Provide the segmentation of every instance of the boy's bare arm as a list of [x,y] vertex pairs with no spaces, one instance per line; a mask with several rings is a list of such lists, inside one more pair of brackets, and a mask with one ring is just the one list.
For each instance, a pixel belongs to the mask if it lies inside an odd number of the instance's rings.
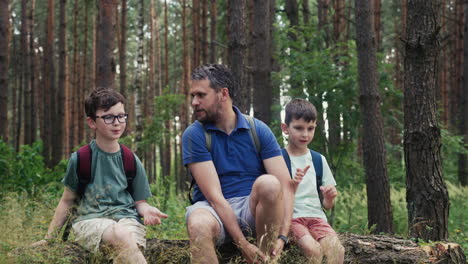
[[44,239],[36,242],[29,246],[32,247],[42,246],[47,244],[47,240],[56,237],[58,233],[61,229],[65,223],[68,217],[70,210],[74,203],[76,198],[76,194],[71,190],[65,186],[62,196],[56,209],[52,220],[49,226],[48,231]]
[[144,219],[144,224],[147,225],[152,225],[161,224],[161,218],[167,218],[168,216],[160,211],[159,209],[148,204],[146,200],[139,200],[141,201],[136,201],[135,204],[137,211]]
[[65,187],[62,196],[56,209],[52,220],[49,226],[49,228],[45,238],[48,239],[54,238],[65,223],[69,214],[71,208],[75,202],[76,197],[77,197],[75,193],[69,188]]
[[330,185],[321,186],[320,189],[322,193],[323,197],[323,207],[328,210],[330,209],[334,206],[334,202],[337,195],[337,191],[335,187],[335,186],[328,184]]

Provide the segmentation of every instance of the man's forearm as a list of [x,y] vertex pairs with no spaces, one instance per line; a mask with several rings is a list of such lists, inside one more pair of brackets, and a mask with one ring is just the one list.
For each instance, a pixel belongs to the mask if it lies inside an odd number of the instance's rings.
[[242,246],[247,240],[242,232],[237,220],[237,218],[234,213],[234,212],[227,202],[228,201],[223,201],[225,202],[211,203],[214,209],[220,218],[224,226],[230,235],[233,239],[234,243],[239,246]]
[[283,220],[283,224],[281,228],[280,227],[280,232],[279,234],[286,236],[288,235],[292,216],[293,214],[294,194],[293,186],[288,186],[283,189],[284,213],[285,216]]

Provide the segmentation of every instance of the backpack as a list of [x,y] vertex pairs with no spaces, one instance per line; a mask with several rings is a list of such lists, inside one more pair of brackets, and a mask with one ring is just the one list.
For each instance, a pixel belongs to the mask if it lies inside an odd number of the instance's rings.
[[[261,144],[256,130],[256,126],[254,120],[251,116],[244,114],[243,115],[247,120],[249,124],[251,129],[248,130],[249,135],[252,141],[255,146],[257,153],[260,153],[261,149]],[[204,130],[205,139],[205,143],[207,147],[207,151],[211,153],[211,149],[212,143],[211,133],[207,131],[202,123],[200,123],[202,126]],[[187,172],[189,176],[192,180],[189,188],[188,197],[191,204],[195,204],[191,196],[193,187],[195,185],[195,181],[191,174],[190,169],[188,169]],[[199,122],[198,120],[195,122]]]
[[[82,198],[85,192],[87,186],[91,181],[92,154],[91,145],[87,144],[78,149],[77,154],[77,167],[76,171],[78,178],[77,198],[76,203]],[[133,194],[133,181],[136,175],[136,161],[135,157],[133,153],[129,148],[122,144],[120,144],[120,149],[122,157],[123,165],[127,181],[127,191],[131,194]],[[70,216],[68,217],[64,231],[62,237],[62,241],[67,241],[76,211],[76,207],[73,207]]]
[[[316,174],[316,183],[317,191],[321,202],[322,204],[322,198],[323,200],[320,190],[320,186],[322,185],[323,171],[323,167],[321,154],[315,151],[311,150],[310,151],[312,158],[312,160]],[[285,160],[286,164],[291,175],[291,178],[293,178],[292,170],[291,165],[291,161],[288,153],[284,147],[282,150],[284,160]]]

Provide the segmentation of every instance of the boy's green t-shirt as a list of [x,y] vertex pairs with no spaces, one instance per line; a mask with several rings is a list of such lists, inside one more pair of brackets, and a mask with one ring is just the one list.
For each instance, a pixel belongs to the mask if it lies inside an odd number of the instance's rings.
[[[306,217],[316,217],[321,218],[327,221],[326,216],[322,209],[316,184],[316,175],[310,151],[301,156],[290,156],[292,172],[296,172],[296,168],[304,169],[307,165],[311,166],[299,185],[295,195],[295,198],[293,214],[293,218]],[[323,168],[322,185],[323,186],[330,184],[335,186],[336,184],[326,159],[323,155],[321,155]]]
[[[127,181],[123,165],[122,156],[120,151],[113,153],[105,152],[99,148],[94,139],[90,144],[92,152],[91,177],[91,181],[86,187],[85,192],[79,203],[77,210],[77,217],[74,222],[95,218],[107,218],[117,220],[123,218],[134,218],[138,220],[139,218],[135,205],[135,201],[144,200],[149,198],[151,194],[146,174],[141,162],[135,154],[136,162],[136,175],[133,181],[133,197],[127,190]],[[75,152],[70,156],[66,174],[62,182],[67,187],[76,192],[78,188],[77,163],[77,153]]]

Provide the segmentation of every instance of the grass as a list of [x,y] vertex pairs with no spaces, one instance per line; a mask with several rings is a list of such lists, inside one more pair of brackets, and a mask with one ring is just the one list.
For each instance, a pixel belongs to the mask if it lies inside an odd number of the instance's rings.
[[[40,251],[23,250],[21,254],[13,258],[9,258],[7,254],[41,239],[47,231],[48,226],[60,197],[60,193],[54,193],[40,190],[33,196],[22,193],[8,193],[0,202],[0,263],[70,263],[74,261],[63,257],[64,244],[60,243],[54,244],[48,252]],[[339,232],[348,232],[360,234],[370,233],[367,224],[367,211],[365,185],[344,187],[339,189],[339,197],[336,204],[333,217],[329,216],[333,223],[334,228]],[[169,202],[164,203],[160,197],[154,197],[149,200],[150,204],[158,207],[169,216],[161,225],[148,228],[148,238],[168,239],[172,240],[179,239],[187,239],[185,220],[185,208],[188,204],[185,195],[177,196],[172,192]],[[467,226],[468,212],[466,206],[468,198],[468,188],[447,183],[450,198],[449,235],[449,240],[461,245],[466,252],[468,248]],[[406,190],[402,188],[395,188],[391,187],[391,196],[395,230],[397,235],[406,237],[407,231]],[[152,190],[155,194],[162,193]],[[167,205],[162,208],[163,204]]]

